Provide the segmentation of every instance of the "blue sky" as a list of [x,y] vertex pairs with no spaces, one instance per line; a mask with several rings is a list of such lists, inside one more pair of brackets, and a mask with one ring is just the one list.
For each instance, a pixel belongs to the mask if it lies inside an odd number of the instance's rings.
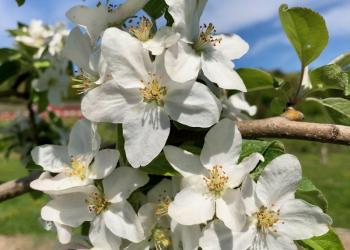
[[[350,51],[350,0],[345,0],[234,0],[210,0],[202,17],[202,22],[213,22],[217,29],[218,33],[222,32],[229,33],[236,33],[243,37],[250,45],[250,51],[241,59],[236,62],[237,67],[257,67],[267,69],[281,69],[287,71],[299,70],[299,65],[296,54],[283,33],[278,17],[278,8],[280,4],[286,3],[292,6],[300,6],[309,7],[319,12],[325,17],[330,34],[330,39],[328,47],[323,53],[320,58],[315,61],[312,66],[317,66],[325,64],[338,55],[345,52]],[[72,6],[80,4],[94,5],[98,0],[26,0],[26,4],[20,8],[16,7],[15,0],[0,0],[0,47],[11,46],[12,40],[6,36],[6,29],[15,27],[17,21],[28,22],[32,19],[41,19],[50,24],[60,21],[72,26],[65,17],[65,12]],[[113,1],[119,3],[123,1]]]

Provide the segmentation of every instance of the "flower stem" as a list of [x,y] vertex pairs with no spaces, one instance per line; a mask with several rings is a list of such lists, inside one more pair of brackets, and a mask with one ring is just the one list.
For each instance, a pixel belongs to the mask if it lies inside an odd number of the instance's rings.
[[128,164],[126,157],[126,155],[124,147],[124,140],[123,133],[122,124],[117,124],[117,148],[120,154],[120,160],[119,158],[120,166],[127,166]]

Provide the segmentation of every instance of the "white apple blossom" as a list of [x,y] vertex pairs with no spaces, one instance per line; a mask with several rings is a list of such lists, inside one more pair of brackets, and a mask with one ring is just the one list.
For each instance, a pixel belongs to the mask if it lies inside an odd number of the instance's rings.
[[86,29],[91,39],[91,44],[94,45],[96,41],[100,38],[102,33],[109,27],[120,26],[126,19],[131,17],[142,8],[150,0],[128,0],[116,8],[112,8],[111,6],[106,6],[102,4],[96,7],[90,8],[86,6],[81,5],[72,7],[66,14],[69,19],[76,24]]
[[96,130],[96,126],[85,120],[79,120],[73,127],[70,134],[68,146],[48,145],[39,146],[34,148],[31,153],[33,159],[35,163],[43,167],[44,170],[53,173],[58,173],[53,177],[49,177],[35,180],[30,184],[31,188],[52,194],[57,194],[70,191],[75,188],[92,184],[94,180],[104,178],[112,172],[116,166],[119,158],[119,151],[110,149],[99,150],[100,144],[100,138]]
[[50,28],[52,31],[52,35],[49,40],[48,45],[48,51],[51,56],[60,56],[60,54],[63,48],[65,40],[67,37],[69,33],[64,24],[60,23],[59,23]]
[[68,37],[63,50],[62,55],[70,60],[78,66],[81,72],[80,80],[79,84],[74,86],[75,88],[79,88],[83,94],[94,86],[94,84],[101,84],[108,80],[110,76],[108,72],[107,65],[104,59],[101,54],[101,50],[99,46],[91,44],[88,34],[82,32],[79,27],[75,27],[70,33]]
[[152,62],[147,51],[143,47],[139,40],[133,37],[128,33],[116,28],[110,28],[105,31],[102,41],[102,54],[110,68],[113,79],[88,92],[82,101],[82,112],[89,119],[95,122],[105,122],[122,123],[125,142],[125,149],[128,160],[133,167],[145,166],[153,160],[162,150],[170,132],[170,119],[191,127],[210,127],[218,121],[221,108],[219,101],[205,85],[193,81],[181,84],[176,83],[169,78],[164,68],[163,57],[158,57]]
[[138,214],[146,234],[146,239],[139,243],[132,243],[123,250],[135,250],[158,249],[191,250],[197,249],[200,235],[200,228],[198,225],[190,226],[184,226],[172,221],[168,214],[168,207],[170,203],[174,198],[175,190],[177,190],[179,185],[177,181],[173,181],[168,179],[164,179],[150,190],[147,195],[148,203],[144,204],[139,210]]
[[207,222],[212,219],[214,215],[225,223],[226,226],[232,229],[239,230],[245,223],[244,209],[240,192],[237,188],[248,174],[255,168],[259,161],[263,161],[263,156],[258,153],[254,153],[238,163],[238,160],[240,155],[242,139],[240,133],[232,120],[224,119],[208,131],[200,157],[189,152],[173,146],[165,146],[164,151],[166,158],[169,162],[184,178],[183,182],[184,188],[176,195],[174,200],[169,207],[169,214],[172,219],[183,225],[193,225]]
[[56,105],[60,105],[63,97],[67,96],[68,87],[70,82],[70,79],[66,72],[67,65],[67,61],[60,61],[52,59],[52,65],[54,61],[56,63],[48,68],[43,72],[39,72],[39,78],[32,81],[32,87],[38,92],[48,91],[48,100],[50,104]]
[[15,39],[16,41],[24,44],[28,46],[36,48],[40,48],[44,46],[50,36],[52,36],[52,31],[45,26],[41,20],[37,20],[36,19],[32,20],[28,27],[24,27],[20,30],[26,34],[16,36]]
[[200,245],[204,250],[215,249],[215,245],[224,249],[244,250],[248,249],[253,250],[297,250],[297,247],[293,241],[308,239],[315,236],[320,236],[328,232],[329,226],[332,222],[331,218],[318,207],[309,204],[302,200],[294,198],[294,194],[301,179],[301,167],[299,162],[295,156],[286,154],[276,158],[268,164],[256,183],[248,177],[242,185],[242,191],[245,207],[245,212],[248,216],[247,223],[241,232],[237,231],[232,232],[222,225],[211,226],[205,231],[203,236],[200,241]]
[[220,87],[226,89],[235,89],[246,92],[246,88],[240,76],[233,70],[234,64],[230,61],[241,57],[248,51],[249,46],[243,39],[237,35],[216,35],[215,26],[211,23],[201,26],[199,24],[202,12],[208,0],[165,0],[169,7],[169,12],[174,20],[174,29],[181,34],[181,38],[178,43],[168,49],[165,53],[165,63],[166,69],[172,79],[179,82],[185,82],[192,79],[196,79],[201,68],[206,77]]
[[255,115],[257,111],[257,107],[255,105],[251,105],[247,102],[245,98],[244,93],[237,93],[232,95],[228,98],[224,97],[222,101],[223,105],[223,116],[237,121],[247,119],[251,116]]
[[131,193],[148,182],[148,178],[146,174],[130,167],[118,167],[114,172],[102,181],[102,190],[91,185],[80,189],[77,192],[59,195],[55,196],[53,200],[49,201],[41,210],[41,215],[44,220],[52,221],[72,227],[77,227],[85,221],[91,221],[89,238],[95,249],[102,249],[106,250],[119,249],[122,238],[134,242],[141,242],[144,238],[144,232],[141,223],[134,210],[127,200]]

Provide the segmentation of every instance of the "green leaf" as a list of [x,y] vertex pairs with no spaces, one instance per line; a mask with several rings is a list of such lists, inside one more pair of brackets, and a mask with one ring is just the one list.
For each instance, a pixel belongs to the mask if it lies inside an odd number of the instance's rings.
[[298,244],[304,248],[306,250],[344,250],[344,248],[339,238],[332,228],[330,229],[327,234],[317,237],[313,237],[313,238],[301,241],[298,241]]
[[250,140],[244,140],[242,144],[242,149],[239,161],[250,155],[255,152],[262,154],[264,157],[264,162],[260,162],[257,167],[251,174],[251,175],[255,180],[259,177],[263,170],[270,161],[276,157],[284,153],[285,152],[284,145],[279,141],[272,141]]
[[18,61],[7,61],[0,65],[0,84],[1,84],[10,78],[19,74],[21,69],[21,63]]
[[16,0],[18,6],[22,6],[25,2],[25,0]]
[[151,18],[156,19],[157,19],[162,16],[165,12],[167,8],[167,5],[164,0],[151,0],[144,6],[144,10]]
[[308,101],[314,101],[324,106],[332,109],[336,111],[340,114],[348,118],[350,118],[350,100],[349,100],[342,98],[329,98],[323,99],[311,98],[307,98]]
[[327,89],[331,88],[340,89],[344,90],[345,95],[350,95],[349,80],[347,73],[343,71],[341,67],[335,64],[329,64],[331,65],[326,65],[315,69],[310,72],[310,78],[312,85],[313,89]]
[[50,67],[50,61],[48,60],[37,60],[39,61],[35,61],[33,64],[34,67],[38,69],[44,69]]
[[298,188],[296,192],[296,198],[302,199],[306,201],[311,204],[315,205],[323,209],[324,212],[327,212],[328,208],[328,203],[325,197],[321,191],[308,179],[308,178],[304,177],[303,178],[299,184]]
[[8,48],[0,48],[0,64],[6,61],[18,60],[21,56],[21,54],[16,50]]
[[350,71],[350,52],[346,53],[345,53],[341,55],[334,59],[331,63],[335,64],[339,66],[344,70]]
[[143,171],[149,174],[155,175],[168,176],[179,176],[179,173],[174,169],[171,166],[166,159],[164,154],[162,151],[151,163],[140,169]]
[[269,73],[259,69],[249,68],[242,68],[237,70],[237,72],[240,76],[244,82],[246,86],[248,91],[258,91],[266,89],[281,87],[282,81],[279,79],[275,78],[270,74]]
[[280,20],[282,24],[284,30],[289,40],[292,44],[297,53],[302,64],[305,67],[317,58],[328,44],[328,40],[329,38],[327,29],[326,24],[322,16],[310,9],[304,8],[294,7],[296,8],[290,8],[286,5],[281,5],[279,12]]

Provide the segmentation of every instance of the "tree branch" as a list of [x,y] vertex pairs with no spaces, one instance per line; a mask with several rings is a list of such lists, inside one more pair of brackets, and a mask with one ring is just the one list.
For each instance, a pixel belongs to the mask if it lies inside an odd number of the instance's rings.
[[[291,121],[283,117],[272,117],[272,118],[253,120],[248,120],[240,121],[236,123],[241,133],[243,138],[249,139],[256,138],[278,138],[297,139],[327,143],[347,145],[350,145],[350,126],[346,126],[329,124],[324,124],[304,122]],[[28,176],[12,181],[0,185],[0,202],[17,196],[29,191],[30,190],[29,183],[39,177],[40,172],[34,172]],[[181,143],[180,140],[192,138],[202,138],[205,133],[205,131],[196,132],[183,130],[173,138],[169,138],[168,144]],[[114,149],[115,145],[112,146]]]
[[272,118],[253,120],[245,120],[236,123],[243,137],[247,139],[256,138],[279,138],[296,139],[326,143],[348,145],[350,145],[350,126],[346,126],[330,124],[325,124],[305,122],[291,121],[283,117],[272,117]]
[[0,185],[0,201],[4,201],[18,196],[27,192],[31,190],[29,186],[30,182],[38,178],[42,172],[38,171],[35,172],[32,172],[30,175],[14,180],[4,183]]

